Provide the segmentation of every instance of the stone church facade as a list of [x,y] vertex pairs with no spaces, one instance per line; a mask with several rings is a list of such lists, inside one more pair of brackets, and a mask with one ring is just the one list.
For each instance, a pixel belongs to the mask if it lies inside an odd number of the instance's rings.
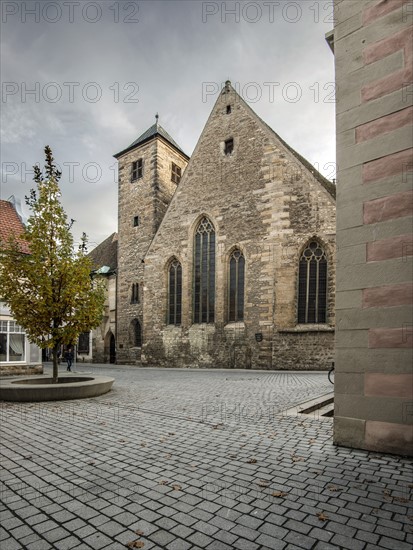
[[116,362],[150,366],[285,369],[324,369],[331,364],[334,346],[335,244],[335,186],[321,175],[258,117],[227,82],[222,90],[190,159],[157,122],[127,148],[115,155],[119,163],[119,183],[116,348]]

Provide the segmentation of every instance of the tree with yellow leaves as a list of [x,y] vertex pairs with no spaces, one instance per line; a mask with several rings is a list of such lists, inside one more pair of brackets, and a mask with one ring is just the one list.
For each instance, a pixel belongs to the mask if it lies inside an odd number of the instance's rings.
[[[104,301],[104,291],[98,281],[93,281],[90,276],[92,268],[91,261],[87,254],[87,236],[83,234],[81,244],[76,251],[71,230],[74,219],[68,223],[67,216],[60,202],[61,194],[59,184],[61,174],[56,168],[50,147],[46,146],[45,151],[46,161],[44,174],[36,164],[34,168],[34,180],[37,185],[37,190],[31,190],[30,197],[26,197],[26,202],[32,212],[21,236],[13,235],[8,243],[0,243],[0,296],[7,304],[16,321],[24,328],[29,339],[40,347],[53,349],[53,382],[58,383],[58,353],[62,345],[73,345],[81,333],[97,327],[101,321]],[[22,240],[27,245],[29,252],[23,251]]]

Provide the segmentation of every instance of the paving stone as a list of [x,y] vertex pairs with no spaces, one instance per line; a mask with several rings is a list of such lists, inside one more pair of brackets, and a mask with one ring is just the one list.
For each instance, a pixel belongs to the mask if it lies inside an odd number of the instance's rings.
[[208,536],[202,533],[198,533],[196,532],[189,537],[188,536],[188,541],[195,545],[199,546],[201,548],[205,548],[214,541]]
[[262,534],[256,539],[256,543],[259,544],[263,545],[274,550],[282,550],[287,547],[287,543],[275,538],[269,536],[264,534]]

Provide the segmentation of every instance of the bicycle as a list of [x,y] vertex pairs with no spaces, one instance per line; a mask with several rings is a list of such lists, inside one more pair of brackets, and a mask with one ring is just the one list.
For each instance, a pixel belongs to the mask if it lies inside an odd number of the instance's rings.
[[335,364],[336,363],[332,362],[332,365],[328,372],[328,379],[330,383],[334,385],[334,380],[335,368]]

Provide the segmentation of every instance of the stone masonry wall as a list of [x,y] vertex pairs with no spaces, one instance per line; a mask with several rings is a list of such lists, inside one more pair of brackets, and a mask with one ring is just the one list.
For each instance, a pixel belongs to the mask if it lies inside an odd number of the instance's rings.
[[413,157],[412,140],[413,20],[412,3],[405,0],[335,1],[335,17],[334,44],[337,85],[337,161],[338,165],[337,228],[338,265],[337,274],[337,331],[334,440],[336,444],[382,452],[413,454],[412,295],[412,177]]

